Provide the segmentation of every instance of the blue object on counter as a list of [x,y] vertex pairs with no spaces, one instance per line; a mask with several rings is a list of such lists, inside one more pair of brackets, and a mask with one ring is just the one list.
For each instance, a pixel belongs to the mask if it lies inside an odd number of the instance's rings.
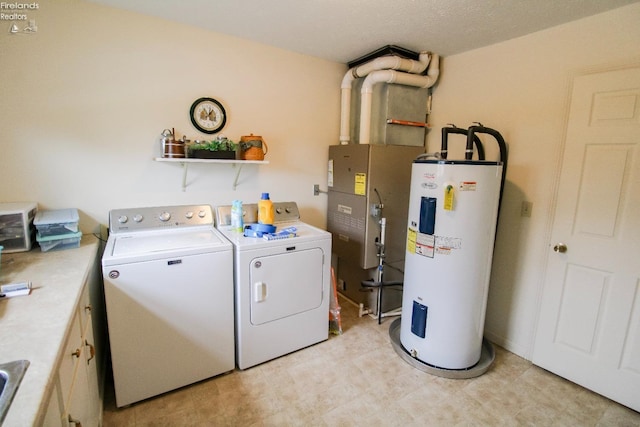
[[267,233],[263,234],[262,238],[266,240],[278,240],[291,238],[297,236],[297,227],[289,227],[276,233]]
[[264,234],[275,233],[277,227],[269,224],[251,224],[244,227],[244,236],[247,237],[259,237],[257,238],[263,237]]

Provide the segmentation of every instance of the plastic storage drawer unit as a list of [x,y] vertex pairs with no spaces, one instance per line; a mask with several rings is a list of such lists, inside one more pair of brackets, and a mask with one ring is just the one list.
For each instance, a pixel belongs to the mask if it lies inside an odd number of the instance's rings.
[[11,203],[0,203],[0,243],[4,248],[5,253],[30,251],[35,240],[35,228],[33,224],[34,219],[37,212],[37,202],[13,202]]

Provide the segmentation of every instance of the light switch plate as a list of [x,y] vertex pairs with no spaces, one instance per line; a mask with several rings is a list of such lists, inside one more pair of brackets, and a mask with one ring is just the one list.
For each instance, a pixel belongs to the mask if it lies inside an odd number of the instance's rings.
[[532,202],[527,201],[523,201],[521,205],[521,217],[531,217],[532,209]]

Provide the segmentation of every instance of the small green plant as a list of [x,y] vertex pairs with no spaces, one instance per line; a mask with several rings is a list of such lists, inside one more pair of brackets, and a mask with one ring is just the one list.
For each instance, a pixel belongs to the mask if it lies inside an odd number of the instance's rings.
[[189,150],[196,150],[219,151],[235,151],[238,145],[231,140],[224,138],[222,139],[215,139],[211,141],[205,141],[191,145]]

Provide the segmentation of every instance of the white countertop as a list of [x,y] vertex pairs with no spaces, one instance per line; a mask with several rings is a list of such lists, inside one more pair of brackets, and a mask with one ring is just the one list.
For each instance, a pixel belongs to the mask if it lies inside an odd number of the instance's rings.
[[1,258],[0,273],[0,284],[32,281],[33,288],[30,295],[0,300],[0,363],[21,359],[29,360],[30,364],[16,394],[3,425],[4,427],[36,425],[40,413],[46,409],[47,398],[52,388],[56,367],[61,356],[62,348],[86,279],[98,256],[99,240],[91,235],[84,235],[79,248],[56,251],[43,252],[38,248],[23,253],[3,253]]

